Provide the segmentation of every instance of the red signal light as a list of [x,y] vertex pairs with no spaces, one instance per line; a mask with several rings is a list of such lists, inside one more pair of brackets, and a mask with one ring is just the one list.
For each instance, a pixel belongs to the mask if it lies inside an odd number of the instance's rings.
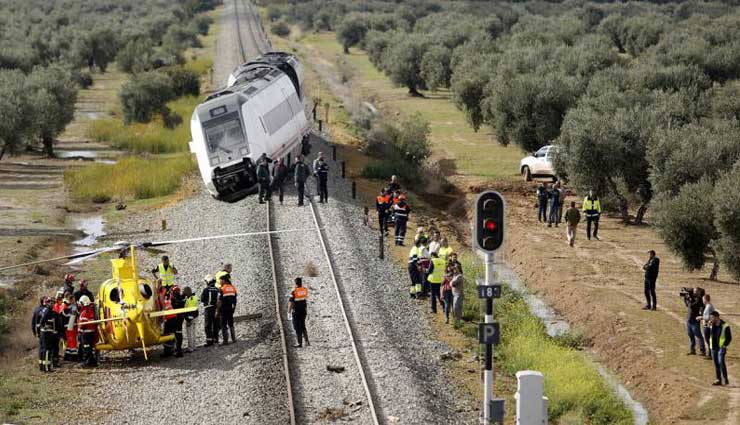
[[491,231],[495,231],[497,228],[497,223],[492,219],[488,219],[484,221],[484,226],[486,230]]

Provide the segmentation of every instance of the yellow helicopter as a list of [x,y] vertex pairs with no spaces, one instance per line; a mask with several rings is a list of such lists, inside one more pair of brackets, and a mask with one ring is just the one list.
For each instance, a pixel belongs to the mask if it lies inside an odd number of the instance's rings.
[[96,350],[126,350],[142,348],[145,357],[148,361],[147,348],[174,340],[174,335],[162,335],[162,326],[165,316],[195,311],[197,307],[174,309],[165,309],[159,290],[159,282],[143,277],[138,273],[136,251],[140,249],[158,252],[155,248],[160,246],[197,241],[278,233],[311,231],[314,229],[291,229],[289,230],[254,232],[157,242],[132,243],[118,242],[111,246],[75,254],[0,268],[0,272],[10,269],[61,260],[71,260],[66,265],[73,265],[106,253],[117,251],[119,258],[111,259],[112,277],[101,284],[95,302],[99,319],[88,323],[98,323],[98,340]]

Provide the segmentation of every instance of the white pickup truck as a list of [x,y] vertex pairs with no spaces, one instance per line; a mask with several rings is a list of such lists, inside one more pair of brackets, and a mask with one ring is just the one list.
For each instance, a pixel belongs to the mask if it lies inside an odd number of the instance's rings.
[[552,161],[554,155],[558,147],[553,145],[546,145],[533,154],[526,157],[521,160],[519,170],[525,181],[530,181],[534,178],[551,178],[555,180],[557,179],[554,167]]

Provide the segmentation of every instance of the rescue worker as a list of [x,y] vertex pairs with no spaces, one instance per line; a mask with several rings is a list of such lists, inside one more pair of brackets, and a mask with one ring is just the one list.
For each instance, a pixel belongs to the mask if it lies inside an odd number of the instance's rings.
[[82,366],[87,367],[97,367],[97,356],[95,348],[95,344],[97,324],[93,323],[87,323],[95,320],[95,309],[93,304],[89,297],[84,295],[79,299],[80,308],[80,312],[78,324],[78,330],[80,337],[79,360]]
[[64,293],[65,292],[69,291],[67,292],[73,293],[75,292],[74,288],[74,284],[75,276],[72,274],[66,274],[64,277],[64,284],[62,289]]
[[64,357],[64,361],[77,361],[78,357],[78,348],[77,339],[78,335],[77,328],[77,321],[78,309],[74,297],[71,293],[66,293],[65,306],[62,315],[62,321],[66,342]]
[[52,354],[51,356],[54,368],[60,367],[60,346],[65,339],[64,321],[63,323],[62,313],[65,307],[64,300],[64,294],[62,290],[56,291],[55,301],[52,306],[52,310],[53,310],[59,323],[57,327],[57,333],[55,336],[55,341],[51,349]]
[[410,208],[407,204],[405,199],[401,199],[398,204],[394,205],[393,208],[395,219],[394,227],[395,241],[395,245],[400,246],[404,246],[407,224],[410,212]]
[[60,366],[58,354],[59,344],[59,333],[62,331],[61,318],[48,303],[40,313],[39,322],[39,330],[43,346],[43,350],[40,354],[41,364],[40,371],[50,372],[55,368]]
[[417,298],[417,294],[420,294],[422,290],[422,275],[423,271],[422,271],[418,261],[418,257],[415,253],[408,259],[408,269],[410,280],[410,297],[414,299]]
[[85,279],[81,279],[79,282],[79,290],[74,292],[75,300],[78,304],[82,296],[87,296],[91,303],[95,300],[94,296],[87,286],[88,286]]
[[428,280],[431,291],[431,312],[435,314],[437,313],[437,302],[438,300],[442,306],[442,301],[440,297],[441,289],[441,284],[442,284],[446,268],[446,264],[444,260],[440,258],[437,253],[431,253],[431,263],[428,270]]
[[[174,353],[175,357],[182,357],[183,353],[182,349],[183,343],[183,322],[184,322],[186,313],[178,313],[174,319],[175,348]],[[185,300],[178,285],[174,285],[172,289],[172,308],[175,310],[180,309],[185,307]]]
[[390,181],[387,186],[389,193],[393,193],[399,191],[401,187],[397,180],[397,176],[396,175],[392,175]]
[[419,263],[422,270],[422,286],[421,297],[425,297],[429,294],[430,290],[430,283],[429,285],[428,277],[431,272],[431,267],[432,263],[431,259],[431,255],[428,248],[428,242],[426,237],[422,236],[419,240],[419,250],[418,248]]
[[185,287],[183,291],[184,301],[184,308],[191,308],[196,307],[195,311],[184,313],[185,321],[185,327],[188,345],[187,352],[192,353],[196,346],[195,342],[196,332],[196,319],[200,312],[197,310],[199,301],[197,296],[195,295],[190,287]]
[[376,209],[378,216],[379,230],[382,235],[387,237],[388,235],[387,223],[391,205],[391,198],[386,190],[387,189],[381,189],[380,195],[376,197]]
[[451,252],[452,254],[452,249],[449,245],[447,239],[443,237],[440,241],[440,247],[438,251],[438,253],[439,257],[446,261],[448,260],[448,257]]
[[590,190],[588,196],[585,197],[583,202],[582,209],[586,218],[586,223],[587,237],[590,241],[592,235],[591,230],[592,224],[593,222],[593,237],[597,240],[599,240],[598,233],[599,220],[601,212],[600,202],[597,196],[594,195],[592,190]]
[[219,300],[219,309],[222,335],[223,339],[221,345],[228,345],[229,336],[227,333],[227,327],[231,337],[232,342],[236,343],[236,335],[234,325],[234,318],[233,318],[237,302],[237,293],[236,289],[231,283],[230,275],[229,274],[220,277],[221,285]]
[[319,158],[318,163],[316,168],[318,187],[319,203],[323,203],[328,202],[328,177],[329,169],[328,165],[323,158]]
[[712,358],[714,363],[717,380],[712,384],[717,386],[723,384],[722,378],[724,378],[724,385],[729,385],[728,378],[728,374],[725,360],[727,348],[732,340],[731,329],[727,323],[720,319],[720,313],[714,310],[710,315],[711,319],[709,346],[712,353]]
[[165,255],[166,256],[162,256],[162,260],[160,264],[155,268],[151,272],[155,279],[156,279],[160,282],[160,286],[164,288],[169,287],[175,285],[176,276],[178,272],[174,265],[170,263],[169,257]]
[[204,318],[206,341],[206,346],[210,346],[218,342],[219,326],[216,318],[217,306],[220,291],[216,286],[216,279],[209,275],[204,278],[206,285],[201,294],[200,300],[204,307]]
[[560,211],[562,199],[561,200],[562,192],[559,188],[559,183],[558,181],[548,195],[550,202],[549,208],[550,208],[549,216],[548,221],[548,227],[552,227],[553,223],[557,228],[560,220]]
[[[161,288],[162,306],[164,311],[173,310],[174,286],[166,286]],[[175,333],[177,326],[177,314],[168,314],[164,316],[163,335],[172,335],[176,337]],[[172,355],[174,351],[176,342],[174,339],[163,343],[163,348],[162,357],[168,357]]]
[[49,300],[47,296],[42,296],[39,301],[39,305],[35,307],[32,313],[31,329],[33,334],[38,340],[38,352],[39,358],[38,362],[40,371],[45,371],[45,351],[44,340],[42,337],[41,329],[42,321],[48,307]]
[[310,344],[306,328],[307,304],[308,290],[302,286],[302,277],[296,277],[294,281],[295,286],[289,295],[289,299],[288,312],[291,317],[293,326],[296,334],[297,342],[296,348],[302,347],[302,342],[304,338],[308,347]]
[[225,275],[231,275],[233,269],[232,264],[228,263],[226,263],[225,265],[224,263],[222,270],[216,272],[215,277],[215,284],[216,288],[220,289],[221,285],[220,282],[220,278]]
[[270,199],[270,173],[269,166],[266,159],[260,159],[256,171],[256,176],[259,188],[258,193],[259,204],[265,203],[265,201]]
[[298,206],[303,206],[304,204],[303,200],[305,191],[305,184],[308,177],[310,173],[307,165],[303,161],[303,156],[299,155],[296,159],[296,162],[294,168],[294,179],[298,194]]
[[278,192],[279,197],[279,201],[281,205],[283,204],[284,194],[284,183],[286,178],[288,174],[288,169],[284,162],[284,158],[280,158],[273,167],[272,172],[272,190]]

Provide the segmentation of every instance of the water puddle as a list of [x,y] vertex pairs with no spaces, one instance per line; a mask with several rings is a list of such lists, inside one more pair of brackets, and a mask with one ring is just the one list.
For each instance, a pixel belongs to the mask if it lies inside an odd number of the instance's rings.
[[98,152],[89,150],[73,150],[65,151],[59,150],[55,153],[59,158],[66,159],[74,159],[93,160],[98,158]]
[[111,165],[118,163],[116,162],[118,161],[111,159],[107,159],[99,158],[94,161],[96,163]]
[[[514,270],[505,264],[497,263],[495,266],[495,270],[498,276],[498,281],[505,282],[514,290],[521,293],[532,314],[539,318],[545,324],[548,335],[553,336],[557,336],[562,335],[570,329],[568,322],[558,316],[556,312],[540,298],[528,292],[526,287]],[[607,369],[592,358],[593,363],[596,365],[598,372],[613,391],[623,402],[632,413],[635,425],[648,425],[648,415],[646,410],[642,404],[632,398],[631,394],[618,380],[615,376],[611,375]]]
[[83,232],[85,236],[83,238],[73,241],[72,243],[75,247],[74,252],[78,253],[86,251],[91,247],[96,244],[99,238],[106,235],[104,228],[104,221],[102,215],[97,214],[95,215],[78,215],[71,218],[74,228]]

